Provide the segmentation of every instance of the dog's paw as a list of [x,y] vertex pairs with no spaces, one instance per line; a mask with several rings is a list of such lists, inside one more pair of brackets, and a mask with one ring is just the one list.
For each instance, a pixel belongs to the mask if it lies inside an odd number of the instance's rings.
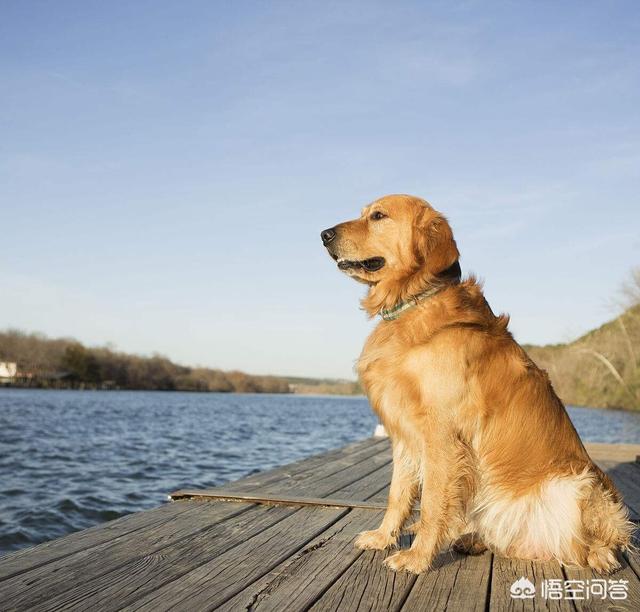
[[487,550],[486,546],[477,534],[469,533],[463,535],[452,543],[452,548],[457,552],[469,555],[477,555],[481,554]]
[[614,552],[610,548],[602,547],[592,548],[587,557],[587,562],[589,566],[600,574],[607,575],[617,571],[621,566]]
[[419,574],[427,570],[430,565],[428,558],[423,555],[419,554],[414,550],[410,549],[407,549],[396,552],[385,559],[384,564],[393,571],[406,571],[415,574]]
[[356,540],[355,545],[356,547],[361,549],[382,550],[396,544],[396,538],[390,534],[383,532],[378,529],[374,530],[361,532]]

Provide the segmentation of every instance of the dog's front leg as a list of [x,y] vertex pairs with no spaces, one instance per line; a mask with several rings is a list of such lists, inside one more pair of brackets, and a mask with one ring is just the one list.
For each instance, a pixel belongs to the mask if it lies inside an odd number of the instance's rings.
[[447,514],[447,508],[451,506],[446,498],[448,476],[448,469],[452,463],[448,455],[449,446],[446,439],[431,439],[423,452],[423,459],[421,463],[423,478],[422,493],[420,507],[421,513],[420,518],[414,528],[416,536],[410,549],[400,551],[388,557],[384,562],[387,566],[396,571],[403,570],[418,574],[428,569],[443,543],[447,533],[447,522],[450,518]]
[[387,508],[383,521],[379,528],[374,530],[361,532],[356,541],[356,547],[364,549],[372,549],[381,550],[395,544],[399,533],[403,525],[412,512],[413,504],[416,498],[418,489],[418,480],[417,465],[411,461],[410,457],[402,443],[393,443],[393,469]]

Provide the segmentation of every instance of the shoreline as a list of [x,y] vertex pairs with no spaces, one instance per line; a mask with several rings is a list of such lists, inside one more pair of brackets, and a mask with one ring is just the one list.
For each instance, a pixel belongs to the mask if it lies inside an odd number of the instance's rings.
[[[242,396],[249,395],[310,397],[358,398],[367,399],[366,394],[322,393],[289,391],[289,392],[255,391],[213,391],[185,389],[133,389],[111,388],[106,389],[94,388],[52,387],[24,386],[0,384],[0,390],[5,389],[40,391],[66,391],[89,392],[105,392],[109,393],[116,392],[170,393],[203,394],[214,394],[234,396]],[[640,413],[640,410],[629,409],[622,407],[610,407],[564,403],[565,408],[579,408],[636,414]]]
[[365,394],[324,393],[304,392],[289,391],[285,392],[261,391],[232,391],[185,389],[153,389],[131,388],[107,388],[87,387],[83,388],[75,387],[53,387],[0,384],[0,390],[5,389],[39,391],[57,391],[92,392],[105,393],[124,392],[165,393],[209,394],[231,395],[271,395],[305,397],[341,397],[366,398]]

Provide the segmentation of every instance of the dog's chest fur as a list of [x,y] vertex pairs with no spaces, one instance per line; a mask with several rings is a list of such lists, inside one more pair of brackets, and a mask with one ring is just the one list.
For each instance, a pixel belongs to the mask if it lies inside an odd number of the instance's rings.
[[[419,382],[427,373],[416,376],[414,362],[417,348],[424,354],[427,350],[428,340],[419,343],[415,336],[407,335],[405,331],[406,326],[400,320],[392,323],[382,323],[375,329],[367,340],[357,364],[359,376],[373,409],[392,437],[397,437],[407,416],[405,411],[407,406],[417,406],[421,405]],[[421,371],[425,365],[420,364]],[[407,318],[413,314],[406,314]]]
[[465,405],[464,397],[468,392],[468,342],[452,337],[471,333],[463,324],[476,323],[485,315],[481,308],[460,308],[459,289],[452,288],[404,313],[397,320],[380,323],[367,339],[357,365],[359,376],[372,407],[392,437],[404,438],[406,434],[411,437],[417,433],[408,431],[409,427],[420,428],[438,427],[443,419],[453,419]]

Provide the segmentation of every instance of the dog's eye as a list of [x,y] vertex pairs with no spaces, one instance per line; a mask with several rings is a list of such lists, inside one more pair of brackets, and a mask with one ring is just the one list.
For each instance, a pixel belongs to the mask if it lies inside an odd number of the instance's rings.
[[375,221],[380,220],[387,217],[388,216],[379,211],[375,211],[370,215],[370,219]]

